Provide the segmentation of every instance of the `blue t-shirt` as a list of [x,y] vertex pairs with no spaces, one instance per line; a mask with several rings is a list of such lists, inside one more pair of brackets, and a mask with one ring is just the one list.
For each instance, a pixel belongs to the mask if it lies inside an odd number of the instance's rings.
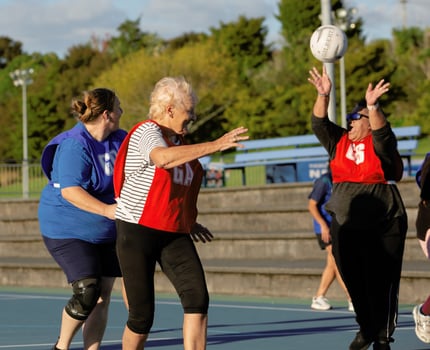
[[[317,202],[317,206],[322,216],[327,223],[330,224],[332,219],[331,215],[327,212],[325,208],[325,204],[327,203],[331,196],[332,190],[332,180],[331,173],[325,173],[316,180],[315,180],[313,188],[310,194],[309,193],[308,199],[312,199]],[[319,223],[314,219],[313,220],[314,232],[317,234],[321,234],[321,228]]]
[[38,212],[40,229],[43,236],[60,239],[73,238],[79,239],[93,243],[104,243],[116,241],[116,231],[114,221],[103,216],[91,213],[78,208],[63,198],[60,189],[75,186],[80,186],[90,194],[105,203],[110,204],[115,203],[112,178],[115,158],[120,145],[126,134],[125,130],[119,130],[111,134],[108,138],[101,142],[94,139],[87,131],[83,123],[78,123],[73,129],[61,134],[50,142],[45,149],[42,158],[42,167],[50,180],[43,190],[40,199]]

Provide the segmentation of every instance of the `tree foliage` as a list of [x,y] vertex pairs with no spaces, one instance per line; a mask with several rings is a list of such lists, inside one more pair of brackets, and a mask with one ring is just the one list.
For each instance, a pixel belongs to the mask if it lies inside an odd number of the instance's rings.
[[260,18],[248,19],[241,15],[236,22],[222,23],[219,28],[211,28],[211,32],[218,49],[224,56],[228,56],[232,58],[236,61],[238,73],[245,84],[254,73],[256,69],[267,62],[271,56],[271,48],[265,44],[268,30],[263,24],[264,18]]
[[5,68],[10,61],[14,58],[22,54],[22,43],[18,41],[14,41],[14,40],[8,37],[4,36],[0,36],[0,69]]
[[[80,96],[84,90],[99,87],[115,89],[123,108],[122,127],[128,129],[138,121],[147,118],[149,98],[154,85],[159,79],[167,75],[184,76],[191,82],[200,99],[197,109],[198,120],[193,126],[190,138],[191,142],[212,140],[230,129],[242,125],[249,128],[249,134],[253,139],[311,133],[310,116],[315,98],[315,90],[307,80],[309,68],[323,65],[310,54],[309,41],[311,34],[320,24],[320,2],[313,0],[279,0],[277,18],[281,23],[281,34],[286,44],[279,48],[267,43],[267,28],[263,25],[264,18],[247,18],[241,15],[237,20],[208,29],[209,33],[186,33],[169,40],[162,40],[158,35],[140,31],[140,18],[126,21],[119,26],[117,36],[102,39],[92,38],[86,43],[71,47],[62,59],[53,54],[26,54],[21,51],[21,43],[0,35],[0,102],[0,122],[8,127],[0,130],[2,160],[18,161],[22,160],[22,89],[14,87],[9,75],[11,71],[30,67],[34,69],[33,83],[27,87],[29,154],[31,159],[37,160],[46,142],[56,134],[71,127],[75,122],[70,113],[70,104],[73,97]],[[348,111],[362,98],[369,83],[376,84],[381,78],[391,82],[391,90],[379,101],[394,126],[420,124],[425,135],[430,133],[430,125],[427,121],[430,110],[430,32],[415,27],[393,30],[393,40],[378,40],[367,43],[362,35],[362,20],[357,17],[354,28],[347,29],[348,49],[344,57],[346,102]],[[334,63],[337,115],[340,116],[339,62]],[[332,8],[334,12],[343,6],[343,0],[332,0]]]
[[96,85],[111,86],[117,92],[124,110],[122,121],[122,127],[129,128],[136,122],[147,118],[150,94],[156,82],[164,76],[183,76],[191,82],[199,98],[199,103],[196,110],[199,119],[195,129],[199,129],[198,135],[192,136],[199,140],[206,139],[212,136],[219,136],[221,131],[218,118],[220,117],[231,102],[237,88],[237,75],[235,68],[234,61],[225,57],[215,49],[214,41],[208,40],[195,44],[186,46],[177,50],[171,50],[155,55],[149,54],[143,49],[128,57],[114,65],[111,70],[105,72],[95,81]]
[[121,24],[117,29],[119,33],[118,37],[114,37],[107,43],[108,49],[114,59],[117,59],[125,57],[130,54],[144,48],[149,51],[153,51],[162,46],[163,40],[153,33],[142,32],[139,27],[141,18],[140,17],[135,20],[127,20]]

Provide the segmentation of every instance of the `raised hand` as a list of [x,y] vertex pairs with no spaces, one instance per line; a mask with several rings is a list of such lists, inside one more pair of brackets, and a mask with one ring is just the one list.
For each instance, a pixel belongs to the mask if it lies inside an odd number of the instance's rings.
[[323,66],[322,73],[321,75],[315,66],[309,71],[310,77],[308,77],[308,81],[313,85],[314,85],[317,90],[319,95],[329,95],[331,90],[332,83],[327,73],[325,66]]
[[389,82],[385,82],[384,79],[382,79],[373,87],[372,83],[369,83],[366,93],[365,98],[368,105],[375,105],[377,102],[380,96],[384,94],[389,91],[390,84]]

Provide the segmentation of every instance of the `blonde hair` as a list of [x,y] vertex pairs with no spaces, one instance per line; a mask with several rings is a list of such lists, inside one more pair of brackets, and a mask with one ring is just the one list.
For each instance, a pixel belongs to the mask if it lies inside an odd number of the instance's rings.
[[95,88],[97,89],[83,92],[83,100],[75,99],[72,102],[72,112],[78,119],[84,123],[89,122],[94,120],[101,114],[106,110],[109,111],[113,111],[115,102],[115,98],[116,96],[114,92],[108,89],[104,88]]
[[158,119],[164,114],[165,108],[169,105],[177,106],[178,104],[183,103],[184,98],[189,97],[191,100],[194,107],[197,102],[197,97],[190,83],[189,84],[184,77],[180,76],[178,77],[165,77],[157,82],[151,94],[149,112],[149,118],[154,119]]

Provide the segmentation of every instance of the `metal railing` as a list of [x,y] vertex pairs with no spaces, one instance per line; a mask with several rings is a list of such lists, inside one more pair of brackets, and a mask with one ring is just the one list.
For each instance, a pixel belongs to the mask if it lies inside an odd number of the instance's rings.
[[[22,164],[10,164],[0,163],[0,199],[15,199],[26,198],[26,195],[23,184],[23,179]],[[28,197],[33,198],[39,198],[42,190],[47,183],[47,179],[43,173],[40,163],[29,163],[29,180]],[[247,180],[247,185],[261,185],[265,184],[265,172],[264,167],[250,167],[252,168],[246,169],[248,182]],[[228,187],[241,185],[241,171],[230,170],[225,173],[225,183],[222,185]]]
[[[0,164],[0,198],[25,198],[23,185],[22,164],[4,164]],[[29,198],[39,198],[41,192],[43,188],[47,183],[47,179],[44,175],[40,163],[28,164],[29,170]]]
[[[25,196],[22,179],[22,164],[10,164],[0,163],[0,199],[15,199],[26,198]],[[47,183],[47,179],[42,171],[40,163],[29,163],[29,189],[28,194],[31,199],[39,198],[42,190]],[[266,171],[264,166],[258,166],[246,168],[247,185],[263,185],[267,184],[266,179]],[[223,176],[224,180],[222,187],[242,186],[241,172],[237,170],[227,170]],[[422,160],[413,160],[412,164],[413,176],[420,163],[421,165]],[[405,172],[404,177],[409,176]]]

